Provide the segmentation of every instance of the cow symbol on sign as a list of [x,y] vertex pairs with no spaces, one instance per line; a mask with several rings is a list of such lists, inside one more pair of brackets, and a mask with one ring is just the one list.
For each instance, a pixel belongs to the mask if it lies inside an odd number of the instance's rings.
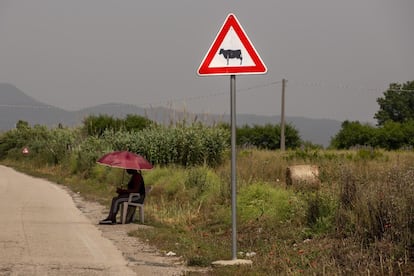
[[219,56],[220,55],[222,54],[223,56],[227,61],[227,65],[229,65],[229,59],[240,59],[240,65],[242,65],[242,57],[241,50],[225,50],[221,48],[219,52]]

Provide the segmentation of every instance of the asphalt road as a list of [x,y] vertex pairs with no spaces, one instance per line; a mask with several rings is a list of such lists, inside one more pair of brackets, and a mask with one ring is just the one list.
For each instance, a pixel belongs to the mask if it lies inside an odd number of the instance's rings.
[[121,253],[109,240],[103,237],[101,232],[76,207],[70,195],[54,183],[24,175],[4,166],[0,166],[0,275],[137,275],[128,268],[126,262]]

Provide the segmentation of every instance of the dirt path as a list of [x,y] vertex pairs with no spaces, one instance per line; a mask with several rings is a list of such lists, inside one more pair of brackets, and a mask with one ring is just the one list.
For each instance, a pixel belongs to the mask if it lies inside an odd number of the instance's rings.
[[4,166],[0,166],[0,275],[181,275],[188,269],[182,262],[179,257],[168,257],[163,253],[136,238],[128,237],[128,232],[145,226],[136,224],[120,225],[97,225],[98,221],[104,216],[106,212],[104,207],[96,203],[84,201],[79,195],[62,186],[47,181],[22,174]]
[[[185,266],[183,261],[180,257],[172,256],[166,256],[166,252],[160,252],[157,248],[150,246],[136,238],[128,236],[128,233],[134,230],[141,229],[150,229],[152,227],[133,223],[124,225],[120,224],[114,225],[96,225],[104,237],[112,241],[115,246],[120,250],[127,261],[127,266],[131,268],[137,275],[181,275],[186,271],[197,271],[202,272],[203,270],[195,268],[190,268]],[[108,210],[100,204],[83,200],[79,195],[64,187],[64,188],[72,197],[76,205],[94,225],[101,219],[106,217]]]

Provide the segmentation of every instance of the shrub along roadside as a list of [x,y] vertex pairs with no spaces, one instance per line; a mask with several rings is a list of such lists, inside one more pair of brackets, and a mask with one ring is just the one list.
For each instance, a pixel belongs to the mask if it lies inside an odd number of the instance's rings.
[[[256,253],[252,268],[215,268],[214,275],[231,275],[244,273],[258,275],[267,275],[297,273],[316,274],[324,272],[328,274],[348,273],[386,273],[398,271],[404,274],[413,271],[414,245],[413,228],[414,181],[412,164],[414,160],[414,152],[396,152],[379,154],[372,158],[360,158],[358,150],[345,152],[320,152],[318,162],[321,166],[324,181],[321,190],[317,192],[293,191],[276,182],[258,181],[241,178],[238,193],[238,250],[244,252],[238,257],[246,257],[246,253]],[[190,179],[195,183],[203,183],[212,179],[200,177],[200,172],[183,173],[179,178],[173,175],[182,174],[175,170],[164,174],[162,184],[157,193],[151,196],[149,220],[154,225],[163,225],[150,232],[138,231],[132,234],[146,239],[167,251],[172,250],[185,257],[190,263],[204,265],[218,259],[229,259],[231,246],[230,203],[227,197],[217,197],[217,204],[211,203],[206,207],[198,200],[187,196],[198,192],[185,193],[194,186],[184,184]],[[251,150],[248,164],[260,163],[267,159],[267,154]],[[161,203],[160,199],[167,193],[169,182],[165,180],[165,175],[171,175],[175,189],[170,199]],[[238,175],[242,176],[245,160],[240,156]],[[220,177],[223,191],[227,194],[229,182]],[[157,183],[157,178],[150,171],[148,178]],[[176,209],[167,214],[161,212],[165,208]],[[277,170],[278,164],[274,164],[266,170]],[[221,168],[212,170],[218,177]],[[300,159],[290,160],[289,162],[300,162]]]
[[[191,166],[205,164],[211,166],[219,166],[223,161],[224,155],[228,148],[228,131],[219,127],[210,127],[197,123],[190,125],[179,124],[170,127],[151,125],[141,130],[121,131],[100,128],[99,136],[84,136],[81,129],[72,129],[62,128],[50,129],[46,127],[37,125],[30,127],[27,123],[21,122],[17,128],[0,135],[0,158],[6,158],[18,160],[28,159],[40,166],[45,164],[52,165],[61,165],[69,168],[72,173],[81,174],[87,179],[97,159],[107,152],[118,150],[128,150],[142,155],[155,165],[175,164],[185,166]],[[22,155],[21,151],[26,146],[31,154]]]
[[104,141],[111,146],[113,150],[128,150],[139,153],[147,158],[151,163],[161,165],[174,164],[188,166],[206,164],[210,166],[218,166],[223,160],[223,152],[227,151],[228,145],[227,143],[229,134],[225,129],[217,127],[207,127],[196,123],[189,126],[177,125],[173,127],[153,126],[147,128],[140,131],[124,132],[118,132],[108,131],[104,132],[103,137]]
[[[215,268],[214,275],[231,275],[244,273],[254,275],[267,275],[297,273],[316,274],[324,272],[328,274],[349,273],[378,273],[396,271],[407,273],[413,269],[413,233],[412,229],[413,215],[413,202],[411,190],[413,186],[412,169],[411,165],[414,159],[414,153],[384,153],[373,159],[360,159],[357,152],[343,152],[320,154],[327,157],[329,162],[322,157],[319,158],[325,180],[322,189],[318,192],[292,191],[279,184],[260,181],[247,181],[243,178],[239,181],[248,183],[239,186],[238,199],[238,249],[244,253],[238,256],[246,258],[246,253],[255,253],[253,267],[223,268]],[[221,204],[198,208],[200,202],[196,199],[183,196],[189,187],[184,184],[174,190],[171,202],[162,203],[176,210],[161,216],[158,212],[163,208],[157,195],[164,195],[163,189],[168,190],[169,181],[162,181],[163,188],[158,187],[158,192],[150,198],[156,202],[148,220],[155,225],[163,225],[150,232],[138,231],[132,234],[146,239],[167,251],[172,250],[183,256],[192,264],[208,265],[212,261],[219,259],[229,259],[231,246],[230,202],[222,198]],[[249,163],[263,162],[256,157],[264,158],[268,155],[252,150]],[[171,177],[180,184],[189,180],[184,174],[179,177]],[[394,223],[378,231],[378,224],[387,220]],[[390,203],[382,197],[376,196],[378,190],[386,193]],[[243,169],[245,160],[239,157],[240,165]],[[404,195],[400,192],[405,189],[409,194]],[[228,186],[228,182],[223,181],[221,185]],[[157,176],[150,180],[157,182]],[[278,164],[273,164],[272,169],[276,168]],[[164,171],[164,177],[170,174]],[[177,175],[173,170],[170,175]],[[196,177],[195,184],[200,178]],[[220,168],[213,171],[220,172]],[[243,170],[239,169],[240,176]]]
[[[230,275],[239,274],[262,275],[311,273],[342,274],[375,274],[400,272],[407,274],[413,271],[413,180],[414,152],[380,152],[367,155],[365,151],[314,151],[310,152],[288,151],[284,153],[252,150],[240,150],[238,157],[238,249],[243,252],[239,257],[253,256],[253,267],[214,268],[214,275]],[[150,231],[139,231],[131,234],[146,238],[162,250],[173,251],[184,257],[190,264],[208,266],[211,261],[230,258],[231,238],[229,164],[228,160],[218,167],[168,165],[156,166],[154,170],[144,172],[145,184],[154,186],[154,190],[147,199],[146,206],[147,223],[155,227]],[[78,191],[86,198],[108,203],[115,187],[101,183],[112,183],[120,178],[119,171],[90,163],[87,180],[81,170],[74,175],[63,164],[43,166],[34,159],[20,157],[21,162],[44,175],[50,175],[60,183],[67,183],[74,191]],[[321,171],[322,189],[315,193],[286,189],[283,182],[286,165],[308,162],[319,165]],[[104,147],[110,143],[92,141]]]

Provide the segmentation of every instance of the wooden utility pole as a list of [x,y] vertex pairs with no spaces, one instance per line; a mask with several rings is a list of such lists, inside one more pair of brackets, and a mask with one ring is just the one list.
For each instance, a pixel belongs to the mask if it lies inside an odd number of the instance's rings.
[[280,130],[281,128],[280,145],[280,149],[281,151],[285,151],[285,88],[287,80],[283,79],[282,80],[282,87],[281,106],[281,123]]

